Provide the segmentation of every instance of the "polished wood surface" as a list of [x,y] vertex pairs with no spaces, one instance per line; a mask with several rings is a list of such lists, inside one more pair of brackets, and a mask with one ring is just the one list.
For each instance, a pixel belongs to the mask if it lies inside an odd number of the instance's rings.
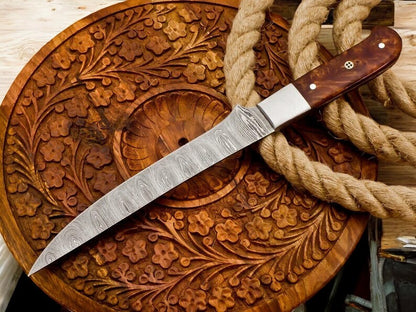
[[396,62],[400,55],[402,48],[402,44],[400,36],[393,30],[389,28],[380,26],[373,29],[370,36],[349,50],[344,52],[294,81],[293,83],[303,96],[312,108],[317,108],[330,102],[333,98],[337,98],[344,92],[348,92],[373,79],[388,69]]
[[[75,216],[92,202],[125,179],[221,120],[231,110],[224,96],[223,58],[226,38],[237,6],[236,2],[167,2],[153,3],[130,1],[101,11],[75,24],[47,44],[25,67],[12,86],[1,107],[3,168],[1,178],[6,187],[0,191],[3,202],[1,228],[9,247],[26,272],[50,239]],[[320,202],[291,188],[283,178],[270,171],[253,150],[248,149],[184,184],[134,216],[49,268],[34,275],[33,280],[55,300],[74,311],[163,310],[277,310],[288,311],[314,294],[337,272],[353,249],[365,227],[366,216],[347,213],[339,207]],[[284,131],[290,141],[301,148],[312,158],[326,163],[335,170],[370,179],[375,177],[375,165],[350,146],[331,137],[320,124],[318,112]],[[264,98],[291,81],[286,61],[287,24],[276,15],[271,15],[262,32],[262,43],[257,46],[257,90]],[[357,109],[364,110],[356,95],[353,101]]]

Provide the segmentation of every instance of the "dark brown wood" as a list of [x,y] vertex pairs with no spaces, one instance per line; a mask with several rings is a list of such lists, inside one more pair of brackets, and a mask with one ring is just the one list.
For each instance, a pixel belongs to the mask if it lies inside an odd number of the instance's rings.
[[[395,10],[394,1],[390,0],[383,0],[370,11],[368,18],[363,21],[363,28],[370,28],[381,25],[386,26],[394,26]],[[299,0],[280,0],[275,2],[275,3],[272,7],[272,11],[280,15],[284,18],[291,22],[297,8],[301,1]],[[327,19],[323,24],[326,25],[331,25],[333,22],[333,7],[329,13]]]
[[328,103],[330,100],[339,96],[344,92],[348,92],[360,85],[374,78],[393,65],[400,55],[402,44],[400,36],[392,29],[385,27],[375,27],[368,38],[352,48],[344,52],[301,77],[295,81],[293,83],[312,108],[317,108]]
[[[0,197],[2,201],[0,227],[8,246],[26,272],[49,241],[75,216],[92,202],[133,174],[219,122],[231,110],[224,93],[223,60],[227,35],[238,6],[237,1],[160,1],[156,3],[142,0],[125,2],[98,12],[74,24],[40,50],[18,76],[0,107],[1,188]],[[349,213],[337,206],[324,203],[295,190],[280,176],[271,171],[253,150],[247,149],[179,187],[145,209],[50,267],[31,277],[47,294],[72,311],[229,311],[254,310],[289,311],[315,293],[331,279],[352,251],[365,228],[366,216]],[[351,146],[330,136],[314,114],[284,130],[288,139],[314,159],[325,163],[334,170],[369,179],[375,179],[376,166]],[[261,42],[256,47],[256,90],[265,98],[291,81],[286,59],[288,25],[279,16],[271,15],[262,30]],[[353,106],[365,113],[359,98],[353,98]]]

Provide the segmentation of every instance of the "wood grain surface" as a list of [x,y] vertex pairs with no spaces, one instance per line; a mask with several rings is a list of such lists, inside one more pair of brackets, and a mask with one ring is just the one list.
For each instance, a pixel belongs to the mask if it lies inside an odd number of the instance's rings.
[[[43,1],[0,1],[0,9],[8,14],[0,15],[0,37],[2,41],[0,48],[0,66],[2,74],[0,78],[0,98],[3,98],[14,79],[23,67],[29,60],[44,44],[58,33],[84,16],[101,8],[122,1],[62,1]],[[415,80],[415,62],[414,23],[412,12],[416,11],[414,1],[395,1],[395,26],[404,39],[404,50],[396,70],[404,79]],[[367,96],[366,100],[375,118],[384,123],[395,125],[402,129],[416,130],[415,124],[412,119],[402,117],[401,113],[394,110],[386,110],[382,109]],[[387,183],[400,183],[410,185],[415,185],[414,175],[415,169],[399,166],[381,164],[379,171],[379,178]],[[323,29],[321,39],[329,49],[333,49],[329,41],[330,27]],[[16,264],[11,264],[6,260],[10,272],[16,272]],[[409,233],[415,230],[414,227],[408,225]]]

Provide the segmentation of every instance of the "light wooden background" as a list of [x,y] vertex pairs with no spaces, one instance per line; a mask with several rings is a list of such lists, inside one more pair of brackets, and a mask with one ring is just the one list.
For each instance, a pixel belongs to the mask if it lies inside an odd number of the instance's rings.
[[[102,8],[122,1],[116,0],[0,0],[0,102],[2,101],[8,89],[19,72],[34,54],[47,42],[60,32],[81,18]],[[416,1],[394,1],[395,12],[394,19],[394,28],[402,35],[404,46],[402,55],[394,70],[403,79],[416,82]],[[5,310],[18,278],[21,272],[17,264],[8,251],[0,236],[0,312]],[[385,109],[373,100],[365,88],[363,94],[373,116],[379,122],[393,126],[401,130],[416,131],[416,120],[406,116],[394,109]],[[380,163],[378,179],[388,184],[398,184],[416,186],[416,169],[402,165]],[[405,224],[394,221],[386,221],[382,224],[384,229],[383,248],[396,247],[397,243],[395,237],[398,233],[404,235],[416,235],[416,225],[407,223]],[[328,48],[333,51],[333,47],[330,40],[331,26],[324,26],[320,38],[321,42]]]

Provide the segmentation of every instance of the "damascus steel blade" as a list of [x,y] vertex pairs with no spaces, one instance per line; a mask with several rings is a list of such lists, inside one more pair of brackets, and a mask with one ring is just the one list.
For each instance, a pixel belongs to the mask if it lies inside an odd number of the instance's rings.
[[[246,108],[237,105],[223,121],[210,130],[171,153],[127,180],[95,202],[60,231],[56,237],[47,245],[30,270],[29,276],[75,249],[140,209],[167,192],[177,186],[220,161],[257,141],[273,132],[274,128],[258,107]],[[277,96],[278,92],[272,95],[269,99]]]

